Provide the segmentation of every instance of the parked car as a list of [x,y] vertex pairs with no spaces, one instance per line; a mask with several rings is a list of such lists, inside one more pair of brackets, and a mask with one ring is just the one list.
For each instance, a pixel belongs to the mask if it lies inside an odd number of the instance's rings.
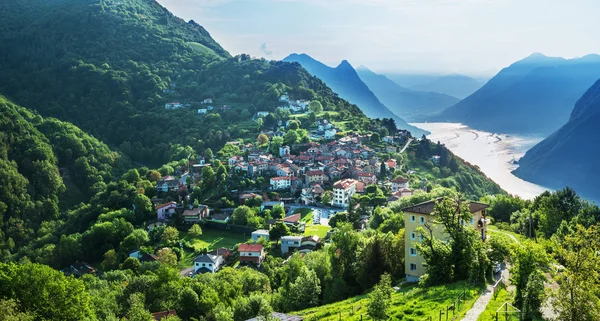
[[502,264],[497,262],[495,264],[494,262],[493,268],[493,272],[495,273],[499,273],[502,269]]

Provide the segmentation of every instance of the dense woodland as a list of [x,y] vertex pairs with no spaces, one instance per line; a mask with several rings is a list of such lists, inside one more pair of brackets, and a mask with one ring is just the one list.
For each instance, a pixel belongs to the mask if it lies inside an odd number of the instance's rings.
[[[578,248],[591,258],[599,246],[593,241],[582,245],[580,235],[595,236],[599,214],[598,208],[582,200],[570,189],[541,195],[531,202],[509,196],[477,169],[452,154],[444,146],[422,139],[413,143],[405,154],[389,153],[381,157],[392,157],[417,172],[409,177],[413,186],[426,177],[424,191],[387,205],[383,190],[370,185],[365,194],[352,200],[361,206],[332,218],[333,233],[328,247],[302,257],[296,254],[284,263],[279,252],[270,253],[260,270],[224,268],[221,272],[182,279],[177,265],[190,247],[179,233],[202,233],[182,226],[180,221],[148,232],[145,224],[157,216],[150,199],[156,195],[156,181],[187,166],[188,155],[202,155],[213,162],[202,174],[204,180],[193,189],[185,205],[202,202],[218,208],[233,207],[237,199],[229,192],[234,187],[261,187],[265,180],[236,177],[221,161],[241,151],[224,142],[240,139],[274,149],[279,144],[306,141],[305,123],[315,123],[314,114],[302,120],[281,139],[260,142],[259,130],[273,128],[278,120],[287,120],[291,115],[275,111],[279,95],[286,92],[295,99],[320,101],[325,116],[344,123],[347,131],[373,134],[373,145],[396,128],[392,120],[368,120],[357,107],[341,99],[322,82],[296,64],[252,59],[246,55],[231,57],[199,24],[178,19],[152,0],[121,0],[57,1],[23,0],[0,2],[0,70],[0,91],[17,104],[0,97],[0,313],[12,320],[152,320],[150,313],[175,308],[181,320],[243,320],[272,311],[294,311],[363,294],[384,279],[387,288],[404,277],[403,208],[437,197],[447,197],[436,210],[451,215],[455,200],[466,198],[491,203],[490,214],[504,228],[538,240],[544,258],[535,266],[544,271],[552,259],[565,265],[571,279],[580,282],[569,288],[592,304],[598,299],[575,286],[584,282],[597,286],[598,266],[574,266],[569,249]],[[508,246],[502,242],[474,246],[472,235],[456,233],[455,241],[435,246],[441,250],[428,256],[443,266],[433,264],[423,286],[465,279],[483,282],[494,261],[508,257],[523,266],[517,253],[510,256]],[[261,227],[267,217],[281,216],[280,209],[262,213],[252,202],[238,208],[235,218],[242,225]],[[194,107],[205,98],[214,98],[216,106],[228,104],[233,108],[199,117],[193,109],[165,110],[166,101],[190,102]],[[59,272],[78,260],[97,266],[99,273],[76,278]],[[159,262],[143,263],[127,254],[138,247],[159,257]],[[273,111],[263,122],[248,121],[257,110]],[[525,292],[533,270],[527,270],[517,282]],[[367,230],[356,232],[361,215],[371,215]],[[583,321],[600,312],[585,305]],[[458,260],[466,248],[472,260]],[[534,223],[530,234],[527,222],[530,215]],[[437,165],[430,160],[433,155],[441,156]],[[176,201],[179,195],[166,195]]]

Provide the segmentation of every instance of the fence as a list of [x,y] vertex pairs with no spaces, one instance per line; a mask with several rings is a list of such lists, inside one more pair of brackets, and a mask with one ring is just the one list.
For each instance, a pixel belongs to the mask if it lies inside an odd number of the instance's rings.
[[504,286],[503,277],[502,275],[499,280],[493,285],[493,296],[495,300],[497,296],[500,289]]
[[[460,310],[461,305],[466,299],[467,294],[469,289],[467,286],[457,297],[453,304],[446,306],[445,311],[444,309],[440,310],[438,315],[432,316],[427,317],[424,321],[448,321],[454,320],[456,312]],[[452,313],[452,316],[449,314]]]
[[521,321],[523,320],[523,316],[522,311],[507,302],[506,302],[496,311],[496,315],[495,320],[498,321],[509,321],[516,320]]

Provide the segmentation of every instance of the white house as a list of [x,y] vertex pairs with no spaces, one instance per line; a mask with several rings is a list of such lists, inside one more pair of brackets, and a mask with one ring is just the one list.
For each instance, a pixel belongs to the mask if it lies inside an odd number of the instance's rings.
[[208,99],[204,99],[202,102],[202,104],[212,104],[213,102],[214,101],[210,98],[206,98]]
[[258,111],[257,113],[257,117],[267,117],[269,113],[268,111]]
[[324,135],[325,139],[334,139],[337,132],[336,129],[332,129],[334,128],[325,130]]
[[240,262],[253,263],[257,265],[261,264],[265,256],[263,250],[263,245],[259,244],[239,244],[238,251],[240,256],[239,258]]
[[282,157],[285,155],[289,155],[291,151],[290,147],[288,146],[281,146],[279,149],[279,156]]
[[284,254],[298,249],[301,245],[302,237],[300,236],[283,236],[281,239],[281,250],[282,254]]
[[251,233],[251,238],[254,242],[258,241],[259,238],[263,238],[268,241],[269,239],[269,231],[267,230],[257,230]]
[[206,114],[208,111],[209,110],[205,108],[203,109],[198,109],[197,112],[199,114]]
[[270,184],[272,189],[276,190],[287,189],[291,187],[291,177],[289,176],[282,176],[278,177],[274,177],[270,179]]
[[398,177],[394,179],[390,182],[392,183],[391,190],[393,193],[398,191],[402,189],[408,189],[409,187],[409,180],[405,178],[401,177]]
[[287,93],[282,94],[279,98],[279,102],[289,103],[289,97]]
[[166,109],[176,109],[184,107],[182,106],[184,105],[179,102],[168,102],[170,103],[166,103],[165,106]]
[[197,256],[194,260],[194,273],[215,273],[220,269],[224,262],[223,254],[217,252],[217,255],[208,253]]
[[160,220],[170,219],[173,214],[175,213],[176,209],[176,203],[174,202],[171,202],[159,205],[156,206],[157,212],[157,219]]
[[352,197],[356,192],[356,186],[358,181],[351,179],[344,179],[336,182],[333,186],[334,193],[332,202],[332,206],[336,206],[340,207],[347,208]]
[[207,110],[210,111],[212,111],[214,108],[214,106],[207,106]]

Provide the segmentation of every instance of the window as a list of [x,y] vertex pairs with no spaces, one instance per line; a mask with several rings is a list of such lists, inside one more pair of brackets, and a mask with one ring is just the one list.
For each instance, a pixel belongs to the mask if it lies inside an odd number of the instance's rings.
[[204,263],[203,262],[202,267],[205,267],[207,265]]
[[471,217],[470,222],[471,225],[474,224],[474,219],[475,218]]
[[416,271],[417,268],[416,264],[412,263],[410,263],[410,271]]
[[415,220],[415,215],[412,215],[410,220],[411,222],[415,222],[416,218]]
[[417,252],[415,248],[410,248],[410,256],[416,256],[417,254]]
[[412,232],[410,238],[412,239],[410,240],[415,240],[416,238],[416,233],[414,232]]
[[424,238],[423,235],[419,235],[419,241],[422,242]]
[[420,224],[424,224],[425,220],[423,216],[421,216],[420,219]]

